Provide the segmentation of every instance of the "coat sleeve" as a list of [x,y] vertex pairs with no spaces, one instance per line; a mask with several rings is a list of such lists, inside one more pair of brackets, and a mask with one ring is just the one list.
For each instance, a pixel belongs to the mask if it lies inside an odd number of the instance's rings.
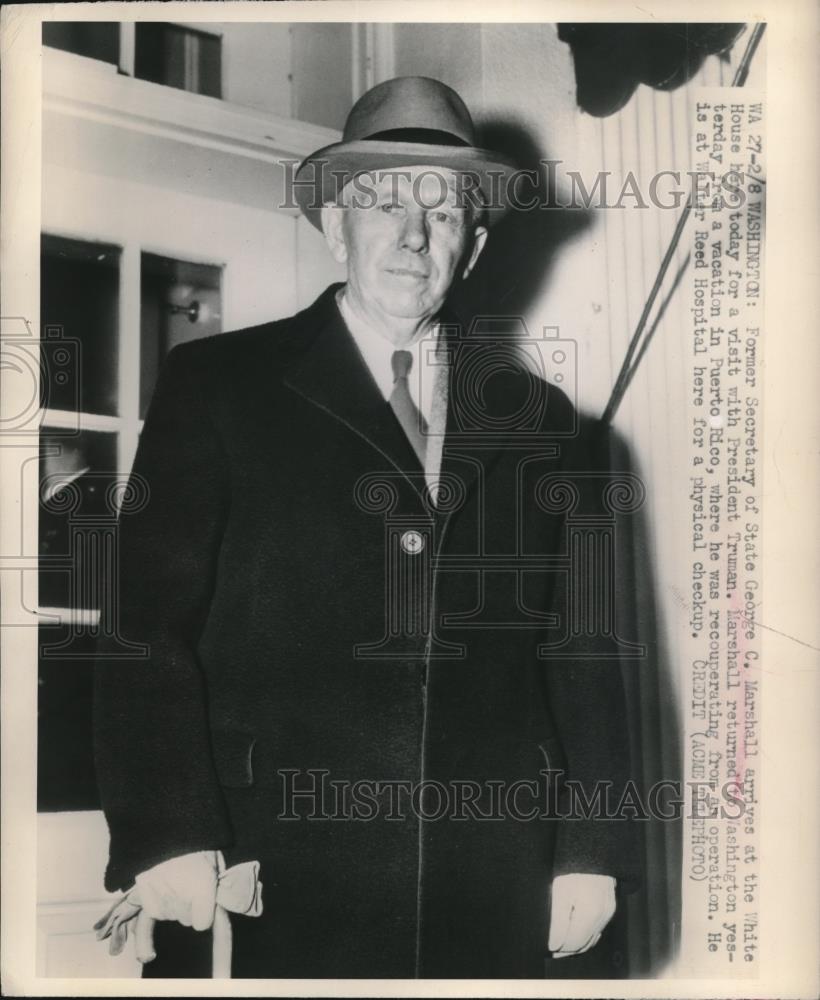
[[[227,812],[211,756],[205,679],[195,652],[214,588],[218,554],[227,510],[227,471],[225,457],[207,405],[193,344],[172,351],[161,373],[140,439],[132,473],[146,492],[147,502],[136,512],[121,515],[119,525],[119,572],[108,582],[118,635],[101,640],[95,670],[95,758],[102,805],[110,830],[110,851],[104,884],[109,891],[127,888],[139,872],[159,862],[191,851],[229,846],[232,836]],[[120,638],[146,646],[142,656],[123,658]]]
[[[600,634],[573,636],[564,649],[545,661],[546,686],[550,708],[562,750],[559,803],[561,815],[570,815],[557,823],[553,875],[576,873],[606,874],[617,878],[622,889],[633,892],[641,883],[641,802],[630,752],[630,734],[622,662],[614,636]],[[564,471],[577,490],[578,502],[575,512],[586,516],[603,514],[602,489],[610,473],[605,440],[585,432],[568,447]],[[587,580],[588,566],[582,564],[565,583],[556,585],[552,605],[563,623],[567,621],[570,593],[584,595],[587,587],[628,586],[615,565],[611,579],[602,579],[598,569],[594,581]],[[620,520],[615,530],[624,530]]]

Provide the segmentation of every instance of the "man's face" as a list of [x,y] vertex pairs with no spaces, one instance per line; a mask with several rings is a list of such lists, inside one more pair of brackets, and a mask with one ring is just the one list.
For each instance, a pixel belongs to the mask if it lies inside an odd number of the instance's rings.
[[326,210],[325,233],[334,256],[348,265],[348,293],[357,307],[382,326],[393,322],[399,329],[418,328],[438,313],[456,276],[469,273],[483,245],[487,230],[473,224],[471,210],[458,195],[458,176],[444,167],[407,167],[362,176],[346,186],[342,198],[343,207]]

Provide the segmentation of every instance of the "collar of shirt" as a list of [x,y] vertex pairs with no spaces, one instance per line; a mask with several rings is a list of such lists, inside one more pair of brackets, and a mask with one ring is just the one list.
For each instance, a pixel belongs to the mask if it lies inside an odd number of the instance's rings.
[[[366,365],[385,400],[389,400],[393,390],[392,356],[397,347],[387,338],[360,321],[350,308],[344,294],[344,289],[340,289],[336,296],[340,311]],[[426,335],[404,349],[408,350],[414,358],[408,379],[409,390],[414,403],[428,423],[430,422],[433,393],[433,381],[436,373],[435,354],[440,326],[438,322]]]

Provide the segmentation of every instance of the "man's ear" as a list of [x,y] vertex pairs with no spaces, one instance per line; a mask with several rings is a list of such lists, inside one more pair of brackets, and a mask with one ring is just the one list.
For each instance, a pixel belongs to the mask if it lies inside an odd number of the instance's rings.
[[488,233],[487,229],[483,226],[477,226],[473,236],[473,245],[467,262],[464,269],[462,277],[466,279],[471,272],[485,244]]
[[321,209],[321,216],[322,228],[328,248],[336,261],[343,264],[347,261],[348,253],[343,231],[343,208],[337,205],[324,205]]

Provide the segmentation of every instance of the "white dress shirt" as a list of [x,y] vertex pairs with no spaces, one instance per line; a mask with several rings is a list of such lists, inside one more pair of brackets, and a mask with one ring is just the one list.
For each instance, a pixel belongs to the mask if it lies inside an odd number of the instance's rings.
[[434,327],[412,344],[400,347],[359,319],[352,311],[341,288],[336,297],[343,319],[354,340],[365,363],[385,400],[389,400],[393,390],[392,354],[397,350],[408,350],[414,359],[408,376],[408,386],[413,402],[428,424],[428,430],[425,467],[425,479],[434,499],[440,470],[446,407],[446,395],[447,375],[446,366],[438,361],[436,354],[440,326],[437,322]]
[[429,425],[431,415],[434,380],[438,366],[435,361],[439,324],[435,325],[430,331],[412,344],[405,347],[393,344],[389,339],[361,321],[352,311],[344,295],[344,289],[336,294],[342,316],[355,341],[361,355],[378,386],[385,400],[389,400],[393,390],[392,356],[395,351],[403,349],[411,353],[413,360],[408,377],[408,384],[411,397],[415,405]]

